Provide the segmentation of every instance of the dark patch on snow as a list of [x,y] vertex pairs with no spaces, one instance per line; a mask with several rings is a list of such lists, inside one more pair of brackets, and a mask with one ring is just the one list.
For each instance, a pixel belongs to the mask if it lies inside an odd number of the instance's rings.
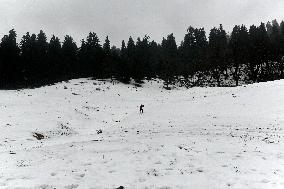
[[39,133],[33,133],[33,138],[34,136],[37,140],[41,140],[45,138],[44,135],[43,135]]
[[79,94],[75,93],[71,93],[76,96],[81,95]]

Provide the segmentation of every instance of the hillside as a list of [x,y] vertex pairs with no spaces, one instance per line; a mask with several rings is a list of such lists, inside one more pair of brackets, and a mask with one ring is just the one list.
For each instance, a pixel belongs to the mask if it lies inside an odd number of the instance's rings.
[[[83,79],[77,79],[42,88],[13,91],[0,91],[0,154],[0,188],[64,188],[69,189],[76,188],[80,189],[93,188],[116,188],[123,185],[126,189],[139,188],[180,188],[213,189],[226,188],[241,189],[248,188],[268,189],[284,188],[284,80],[250,85],[232,88],[193,88],[189,89],[181,88],[169,91],[162,89],[162,83],[158,81],[147,82],[140,88],[119,83],[114,84],[102,81]],[[144,114],[139,114],[140,103],[145,105]]]

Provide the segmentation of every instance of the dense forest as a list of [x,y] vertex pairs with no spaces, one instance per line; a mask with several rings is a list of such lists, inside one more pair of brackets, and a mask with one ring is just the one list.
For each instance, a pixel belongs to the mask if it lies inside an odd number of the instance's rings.
[[159,78],[163,80],[167,89],[171,83],[179,82],[188,87],[199,85],[204,77],[208,78],[218,86],[222,86],[222,81],[231,78],[235,85],[239,85],[241,79],[247,82],[258,82],[284,78],[284,22],[279,23],[275,20],[266,24],[262,23],[258,26],[253,25],[248,28],[243,25],[236,25],[230,33],[226,32],[221,25],[213,28],[207,37],[204,28],[197,28],[189,27],[181,44],[177,45],[174,35],[170,34],[162,40],[161,44],[151,41],[149,35],[135,40],[131,37],[126,41],[122,41],[120,48],[112,46],[108,36],[102,43],[96,33],[90,32],[86,39],[82,40],[79,47],[70,35],[66,35],[63,41],[53,35],[48,43],[46,35],[42,30],[37,34],[26,33],[18,44],[16,30],[11,30],[2,39],[0,45],[0,89],[34,87],[79,77],[106,78],[115,79],[128,84],[132,78],[138,84],[144,79]]

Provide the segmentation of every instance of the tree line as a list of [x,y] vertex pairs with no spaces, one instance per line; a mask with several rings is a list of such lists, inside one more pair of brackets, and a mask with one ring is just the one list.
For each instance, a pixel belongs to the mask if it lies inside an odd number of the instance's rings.
[[82,40],[79,47],[70,35],[66,35],[63,41],[53,35],[49,41],[42,30],[37,34],[26,33],[18,44],[16,30],[10,30],[8,34],[3,37],[0,44],[0,88],[15,88],[40,86],[74,78],[87,77],[115,79],[127,83],[132,79],[139,83],[144,79],[159,78],[163,80],[167,89],[173,83],[182,80],[186,86],[194,85],[192,78],[207,77],[221,87],[223,79],[232,78],[236,86],[241,79],[250,82],[266,81],[284,78],[284,22],[278,23],[276,19],[266,24],[262,23],[258,26],[253,25],[248,28],[244,25],[236,25],[230,33],[226,32],[221,25],[210,30],[208,38],[204,29],[189,27],[181,44],[177,45],[174,35],[170,34],[162,40],[161,44],[152,40],[146,35],[142,38],[138,37],[136,41],[131,37],[126,41],[122,41],[120,49],[112,45],[108,37],[101,43],[96,33],[90,32],[86,39]]

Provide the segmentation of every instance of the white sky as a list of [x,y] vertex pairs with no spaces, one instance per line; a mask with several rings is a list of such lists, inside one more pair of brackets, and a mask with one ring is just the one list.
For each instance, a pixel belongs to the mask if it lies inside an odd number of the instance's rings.
[[146,34],[159,43],[163,37],[170,33],[174,33],[179,44],[184,36],[189,25],[196,27],[204,27],[208,33],[211,28],[222,23],[227,31],[230,31],[234,25],[239,24],[249,25],[254,24],[259,25],[260,22],[266,22],[276,18],[280,22],[284,17],[284,0],[0,0],[0,35],[1,37],[14,27],[17,32],[20,39],[24,33],[28,31],[34,33],[38,33],[41,28],[49,37],[54,34],[62,39],[64,35],[69,34],[79,43],[81,39],[86,37],[91,30],[97,33],[102,41],[108,34],[112,43],[119,47],[123,39],[127,40],[131,34],[135,39],[139,36],[143,37]]

